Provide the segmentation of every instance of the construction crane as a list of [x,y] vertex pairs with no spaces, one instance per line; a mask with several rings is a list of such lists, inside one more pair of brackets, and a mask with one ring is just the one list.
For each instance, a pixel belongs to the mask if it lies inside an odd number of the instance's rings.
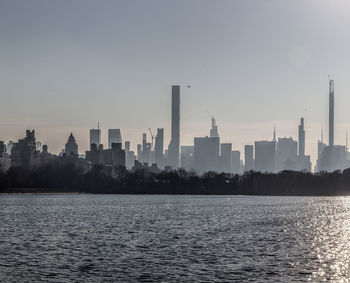
[[153,135],[152,131],[150,127],[149,130],[151,137],[151,150],[153,150],[154,138],[154,133]]

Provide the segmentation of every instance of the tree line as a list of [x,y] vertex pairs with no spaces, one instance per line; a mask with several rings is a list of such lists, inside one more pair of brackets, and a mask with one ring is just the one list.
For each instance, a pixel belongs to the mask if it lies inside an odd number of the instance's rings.
[[6,193],[43,192],[67,192],[90,193],[123,194],[169,194],[238,195],[268,195],[301,196],[344,195],[350,195],[350,168],[343,171],[313,173],[307,172],[285,171],[278,173],[264,173],[252,171],[246,172],[242,175],[213,172],[207,172],[201,175],[181,169],[177,170],[154,173],[146,169],[139,169],[131,172],[122,167],[116,168],[107,168],[101,165],[94,165],[92,169],[86,172],[71,163],[52,162],[37,168],[31,169],[16,167],[12,167],[6,172],[0,171],[0,192]]

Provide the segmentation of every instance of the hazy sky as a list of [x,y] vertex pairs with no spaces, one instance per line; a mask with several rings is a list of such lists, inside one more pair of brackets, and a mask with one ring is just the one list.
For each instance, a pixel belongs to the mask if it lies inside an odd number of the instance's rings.
[[216,117],[222,142],[233,142],[233,147],[242,151],[244,144],[263,139],[271,139],[275,122],[278,137],[291,136],[297,139],[297,126],[301,116],[305,117],[307,146],[306,153],[316,156],[316,144],[322,124],[328,142],[328,73],[335,81],[335,144],[345,144],[345,132],[350,125],[350,30],[350,1],[322,0],[307,1],[289,0],[264,1],[182,0],[138,0],[113,1],[23,0],[0,0],[0,140],[16,140],[23,136],[25,128],[35,128],[39,140],[48,144],[50,151],[57,152],[63,147],[71,130],[75,133],[81,153],[88,147],[88,130],[100,121],[102,128],[121,128],[124,141],[131,138],[133,149],[141,140],[141,134],[150,128],[164,127],[168,145],[170,126],[171,84],[191,85],[191,88],[182,87],[181,100],[181,144],[193,144],[193,136],[209,135],[210,121],[207,110]]

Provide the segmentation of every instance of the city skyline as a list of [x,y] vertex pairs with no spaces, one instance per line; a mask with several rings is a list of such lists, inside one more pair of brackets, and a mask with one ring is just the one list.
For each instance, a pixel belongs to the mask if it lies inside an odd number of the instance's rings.
[[0,0],[0,216],[2,245],[0,282],[219,282],[321,282],[350,280],[350,152],[348,143],[350,92],[350,35],[350,0]]
[[[157,128],[156,136],[149,127],[150,141],[147,137],[147,132],[142,132],[142,143],[137,143],[137,150],[132,150],[130,141],[125,141],[123,147],[123,139],[120,129],[108,129],[108,144],[106,149],[101,141],[101,131],[99,121],[97,129],[90,129],[89,148],[84,154],[79,154],[78,145],[72,132],[59,155],[63,161],[75,160],[82,168],[88,170],[92,164],[98,164],[106,166],[121,166],[133,171],[142,168],[149,169],[153,171],[166,170],[182,168],[188,171],[194,171],[201,174],[210,171],[241,174],[252,169],[261,172],[278,172],[286,170],[314,172],[341,170],[350,167],[350,154],[348,150],[348,137],[346,132],[346,145],[334,144],[335,88],[334,80],[329,78],[329,98],[328,145],[323,139],[323,127],[321,133],[321,139],[317,141],[317,160],[312,164],[310,157],[305,150],[305,119],[301,116],[298,128],[298,141],[290,137],[277,137],[275,124],[273,128],[273,135],[271,140],[255,140],[253,145],[244,145],[244,157],[241,158],[241,151],[232,147],[232,143],[221,142],[216,118],[208,112],[211,119],[211,128],[208,135],[202,136],[194,136],[192,145],[180,145],[181,129],[180,125],[181,115],[180,98],[181,89],[180,85],[171,85],[171,139],[168,147],[164,149],[164,128]],[[59,157],[50,153],[47,145],[36,139],[34,130],[26,130],[26,137],[15,142],[10,141],[6,150],[6,142],[1,141],[1,165],[5,168],[12,166],[24,166],[30,168],[50,162]]]
[[[350,85],[346,76],[350,71],[346,56],[350,46],[348,32],[350,4],[345,1],[294,1],[290,3],[275,1],[252,3],[248,1],[222,1],[214,4],[210,1],[178,1],[174,2],[148,1],[147,5],[139,1],[139,11],[126,1],[97,3],[77,1],[69,4],[16,1],[2,1],[0,12],[0,60],[0,92],[3,99],[0,108],[0,131],[4,140],[20,139],[27,128],[35,129],[39,140],[48,145],[52,152],[59,153],[72,131],[82,152],[89,148],[89,130],[101,122],[101,129],[121,128],[124,139],[134,141],[131,145],[134,151],[141,134],[149,129],[164,128],[165,146],[170,139],[168,86],[174,84],[182,85],[181,145],[193,144],[193,137],[206,135],[209,122],[207,110],[216,117],[222,142],[233,142],[233,148],[244,152],[244,145],[259,140],[270,139],[275,123],[278,137],[298,137],[296,126],[300,117],[305,117],[306,149],[314,164],[317,156],[317,144],[322,127],[328,137],[328,91],[325,79],[329,73],[336,82],[335,144],[345,144],[345,134],[350,125],[348,113]],[[102,130],[102,143],[107,145],[107,132]]]
[[[71,132],[74,133],[79,145],[84,144],[78,147],[82,150],[78,153],[82,154],[90,148],[90,144],[98,140],[97,145],[102,144],[106,148],[111,148],[110,135],[108,133],[118,131],[117,135],[121,135],[125,141],[129,141],[130,150],[137,152],[137,144],[140,143],[142,135],[146,135],[147,140],[151,140],[151,135],[147,132],[152,128],[144,129],[139,129],[137,135],[130,135],[136,138],[130,140],[129,136],[124,134],[124,129],[109,129],[100,127],[100,122],[97,122],[97,128],[92,127],[86,131],[90,132],[88,140],[81,143],[82,137],[77,134],[73,131],[67,132],[67,139]],[[303,138],[306,145],[313,143],[317,149],[317,142],[323,139],[323,133],[325,130],[328,135],[328,140],[323,140],[323,141],[327,143],[333,138],[333,144],[346,145],[346,136],[344,136],[344,142],[337,143],[337,139],[334,143],[334,128],[337,129],[337,121],[334,121],[334,80],[329,79],[329,114],[328,125],[322,126],[319,137],[314,141],[310,141],[308,134],[311,127],[307,127],[307,132],[305,138],[305,131]],[[276,123],[274,123],[271,132],[263,135],[266,138],[252,137],[252,141],[245,144],[241,143],[241,147],[235,147],[235,140],[221,140],[221,142],[232,143],[233,150],[239,150],[242,154],[242,160],[244,160],[244,147],[248,144],[252,144],[256,141],[263,140],[272,140],[275,138],[288,138],[292,137],[296,140],[300,139],[297,126],[293,124],[295,135],[279,135],[277,127],[277,135],[276,133]],[[220,125],[216,125],[216,119],[207,111],[210,117],[208,119],[208,125],[204,128],[207,132],[211,122],[212,129],[209,134],[204,133],[197,136],[211,136],[212,131],[218,132],[218,127],[220,127],[220,133],[226,131]],[[167,136],[170,144],[171,138],[171,118],[168,127],[162,128],[163,132],[164,144],[167,144]],[[307,154],[312,156],[311,160],[313,164],[316,164],[317,158],[317,152],[314,154],[306,148]],[[59,154],[64,148],[64,144],[57,150],[49,151],[55,154]],[[193,140],[196,136],[192,136],[192,141],[184,144],[180,143],[180,147],[183,146],[193,145]],[[41,140],[39,135],[37,135],[41,143],[48,145],[51,150],[50,144],[46,143],[45,140]],[[4,141],[16,141],[17,139],[8,139],[1,137]],[[183,129],[180,127],[181,139],[183,138]],[[333,125],[333,131],[329,131],[329,125]],[[304,117],[300,117],[301,120],[304,128]],[[192,87],[189,85],[182,88],[181,90]],[[21,138],[24,132],[21,132],[18,139]],[[165,124],[162,121],[158,124]],[[28,129],[28,122],[25,128]],[[335,136],[337,136],[337,131],[335,131]],[[35,129],[36,134],[39,132]],[[177,93],[181,93],[179,89]],[[90,141],[92,137],[94,141]],[[177,85],[174,87],[181,87]],[[305,144],[304,146],[304,152],[305,150]],[[67,140],[64,136],[65,141]],[[88,146],[85,145],[87,142]]]

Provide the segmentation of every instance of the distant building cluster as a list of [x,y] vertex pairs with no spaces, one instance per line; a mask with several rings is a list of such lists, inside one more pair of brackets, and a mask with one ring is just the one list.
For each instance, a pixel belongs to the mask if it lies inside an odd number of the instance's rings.
[[[211,116],[211,128],[207,137],[194,137],[194,144],[181,146],[180,139],[180,86],[174,85],[172,89],[171,138],[167,150],[164,146],[164,128],[158,128],[155,136],[149,128],[151,140],[147,140],[147,133],[142,133],[142,143],[137,144],[137,152],[131,150],[130,141],[125,141],[123,147],[121,129],[108,129],[108,148],[104,149],[101,139],[101,131],[100,127],[90,130],[90,149],[83,155],[79,155],[78,145],[72,132],[68,138],[65,147],[58,156],[49,153],[47,145],[43,145],[36,140],[34,131],[27,130],[24,138],[15,142],[11,141],[7,143],[0,141],[0,170],[7,170],[12,166],[28,168],[34,168],[54,160],[59,160],[63,162],[72,162],[85,170],[89,170],[95,163],[113,168],[124,167],[131,170],[144,168],[156,172],[181,168],[201,174],[209,171],[213,171],[237,174],[241,174],[247,171],[276,172],[287,170],[311,172],[311,165],[310,156],[305,154],[305,123],[304,118],[300,118],[300,123],[298,127],[298,141],[290,137],[276,138],[276,132],[274,128],[272,140],[258,141],[244,147],[244,159],[239,150],[234,150],[231,143],[221,143],[217,124],[215,118]],[[318,143],[318,158],[314,168],[314,172],[341,170],[350,167],[350,157],[347,146],[334,145],[334,81],[329,79],[329,145],[323,143],[323,133],[321,139]]]

